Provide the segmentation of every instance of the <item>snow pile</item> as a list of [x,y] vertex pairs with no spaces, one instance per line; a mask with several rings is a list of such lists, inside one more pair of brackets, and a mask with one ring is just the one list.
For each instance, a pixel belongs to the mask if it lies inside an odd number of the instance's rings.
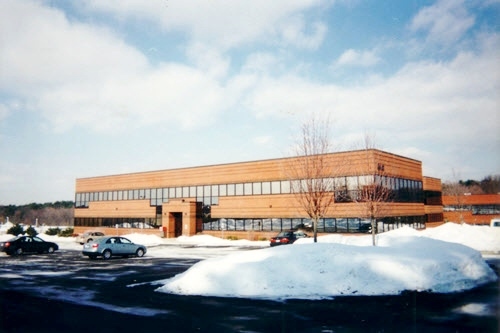
[[483,252],[500,252],[500,228],[487,226],[474,226],[466,224],[458,224],[449,222],[435,228],[429,228],[417,233],[430,238],[453,242],[462,244]]
[[188,245],[208,247],[213,246],[241,246],[239,247],[248,246],[268,246],[270,242],[266,241],[252,241],[244,239],[236,240],[224,239],[207,235],[196,235],[188,237],[186,236],[181,236],[176,239],[178,243]]
[[[190,295],[251,298],[280,300],[287,299],[321,299],[351,295],[395,295],[407,290],[446,293],[468,290],[480,285],[497,280],[496,274],[486,263],[479,252],[466,246],[421,236],[421,233],[410,228],[403,228],[398,230],[378,235],[378,247],[371,246],[371,236],[342,236],[336,235],[321,237],[319,243],[310,243],[311,239],[303,240],[293,245],[235,253],[226,256],[208,259],[197,263],[185,272],[162,282],[163,286],[156,290],[161,292]],[[346,245],[349,241],[358,245]],[[327,242],[334,240],[341,242]]]

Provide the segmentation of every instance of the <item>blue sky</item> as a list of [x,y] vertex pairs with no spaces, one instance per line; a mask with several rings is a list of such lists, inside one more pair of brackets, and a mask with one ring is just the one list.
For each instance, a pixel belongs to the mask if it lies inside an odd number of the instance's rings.
[[300,125],[314,114],[328,115],[332,122],[331,138],[338,149],[347,150],[361,146],[365,134],[373,135],[378,148],[422,161],[424,174],[444,180],[477,179],[500,172],[499,151],[500,49],[499,26],[500,1],[450,0],[433,1],[317,0],[257,1],[123,0],[35,1],[1,0],[0,5],[0,204],[20,204],[74,199],[75,178],[285,157],[298,137]]

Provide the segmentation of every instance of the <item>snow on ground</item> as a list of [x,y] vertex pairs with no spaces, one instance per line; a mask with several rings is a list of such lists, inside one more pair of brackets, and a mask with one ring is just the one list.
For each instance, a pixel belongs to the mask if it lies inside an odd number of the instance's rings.
[[[166,239],[154,235],[130,234],[125,236],[134,242],[146,245],[148,249],[147,256],[162,257],[184,257],[204,259],[183,273],[172,278],[158,282],[161,286],[156,291],[179,294],[270,299],[278,300],[289,299],[321,299],[347,295],[395,295],[407,290],[447,293],[465,290],[499,279],[481,257],[481,252],[500,254],[500,229],[487,226],[475,226],[447,223],[441,226],[420,231],[406,227],[377,235],[377,247],[371,246],[371,235],[327,235],[318,237],[318,243],[314,244],[312,238],[302,239],[292,245],[270,248],[267,241],[230,240],[204,235]],[[62,249],[81,250],[81,246],[74,239],[40,234],[43,239],[56,242]],[[0,241],[8,239],[12,235],[5,235],[5,225],[0,230]],[[240,249],[246,247],[261,248],[256,250]]]
[[[497,280],[496,274],[486,263],[479,252],[465,245],[412,235],[414,231],[409,228],[379,235],[377,247],[360,245],[350,245],[328,242],[310,243],[308,239],[297,244],[237,253],[201,261],[185,272],[162,282],[157,291],[176,294],[267,299],[275,300],[292,299],[323,299],[338,296],[363,295],[397,295],[406,290],[425,291],[440,293],[458,292]],[[364,237],[359,237],[355,240],[362,242]]]

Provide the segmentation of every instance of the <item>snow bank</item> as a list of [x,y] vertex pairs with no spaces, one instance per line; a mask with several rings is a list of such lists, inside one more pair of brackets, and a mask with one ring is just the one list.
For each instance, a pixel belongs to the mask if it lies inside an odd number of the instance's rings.
[[487,226],[476,226],[465,224],[459,224],[449,222],[435,228],[429,228],[419,232],[423,236],[436,239],[458,243],[462,244],[483,252],[500,252],[500,228]]
[[379,247],[331,243],[301,244],[242,252],[205,260],[198,263],[185,272],[166,281],[157,291],[176,294],[281,300],[286,299],[322,299],[350,295],[396,295],[406,290],[425,291],[443,293],[455,292],[470,289],[497,279],[496,275],[483,260],[480,253],[466,246],[423,237],[409,236],[389,237],[381,238]]

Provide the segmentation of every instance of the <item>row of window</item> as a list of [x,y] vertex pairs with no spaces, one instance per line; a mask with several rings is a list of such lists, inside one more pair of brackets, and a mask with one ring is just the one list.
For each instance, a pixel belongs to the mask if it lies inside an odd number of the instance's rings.
[[[232,231],[278,231],[301,228],[312,228],[312,220],[304,218],[274,218],[272,219],[219,219],[212,221],[203,223],[203,230]],[[371,228],[371,224],[369,220],[358,218],[326,218],[318,220],[317,228],[318,232],[338,233],[361,233],[370,232]],[[379,219],[377,224],[378,232],[386,231],[394,229],[403,225],[407,225],[417,229],[425,228],[425,216],[404,216],[400,217],[390,217]]]
[[[235,231],[280,231],[299,228],[307,228],[312,226],[311,219],[299,218],[292,219],[286,218],[275,218],[273,219],[220,219],[208,222],[202,223],[202,230]],[[74,226],[121,228],[156,229],[161,226],[161,219],[147,218],[74,218]],[[370,232],[371,225],[369,220],[357,218],[327,218],[318,220],[318,232],[362,233]],[[377,224],[378,232],[386,231],[398,228],[404,225],[410,226],[416,229],[420,229],[425,228],[425,216],[406,216],[404,217],[391,217],[380,219]]]
[[74,226],[93,227],[101,227],[124,228],[151,229],[161,227],[161,218],[156,219],[154,218],[74,218]]
[[[171,199],[194,198],[205,205],[218,205],[219,197],[232,196],[264,195],[279,194],[291,194],[297,181],[284,180],[280,181],[256,182],[228,184],[191,186],[124,190],[75,193],[75,208],[88,208],[89,202],[100,201],[143,200],[150,200],[151,206],[160,206]],[[335,192],[335,199],[339,202],[348,202],[356,199],[364,187],[376,184],[392,190],[390,199],[397,202],[422,202],[423,198],[422,182],[400,178],[380,176],[349,176],[324,179],[329,185],[331,192]]]
[[497,205],[494,204],[490,205],[452,205],[444,206],[443,209],[445,212],[462,211],[471,211],[473,216],[474,215],[496,215],[500,214],[500,205]]

